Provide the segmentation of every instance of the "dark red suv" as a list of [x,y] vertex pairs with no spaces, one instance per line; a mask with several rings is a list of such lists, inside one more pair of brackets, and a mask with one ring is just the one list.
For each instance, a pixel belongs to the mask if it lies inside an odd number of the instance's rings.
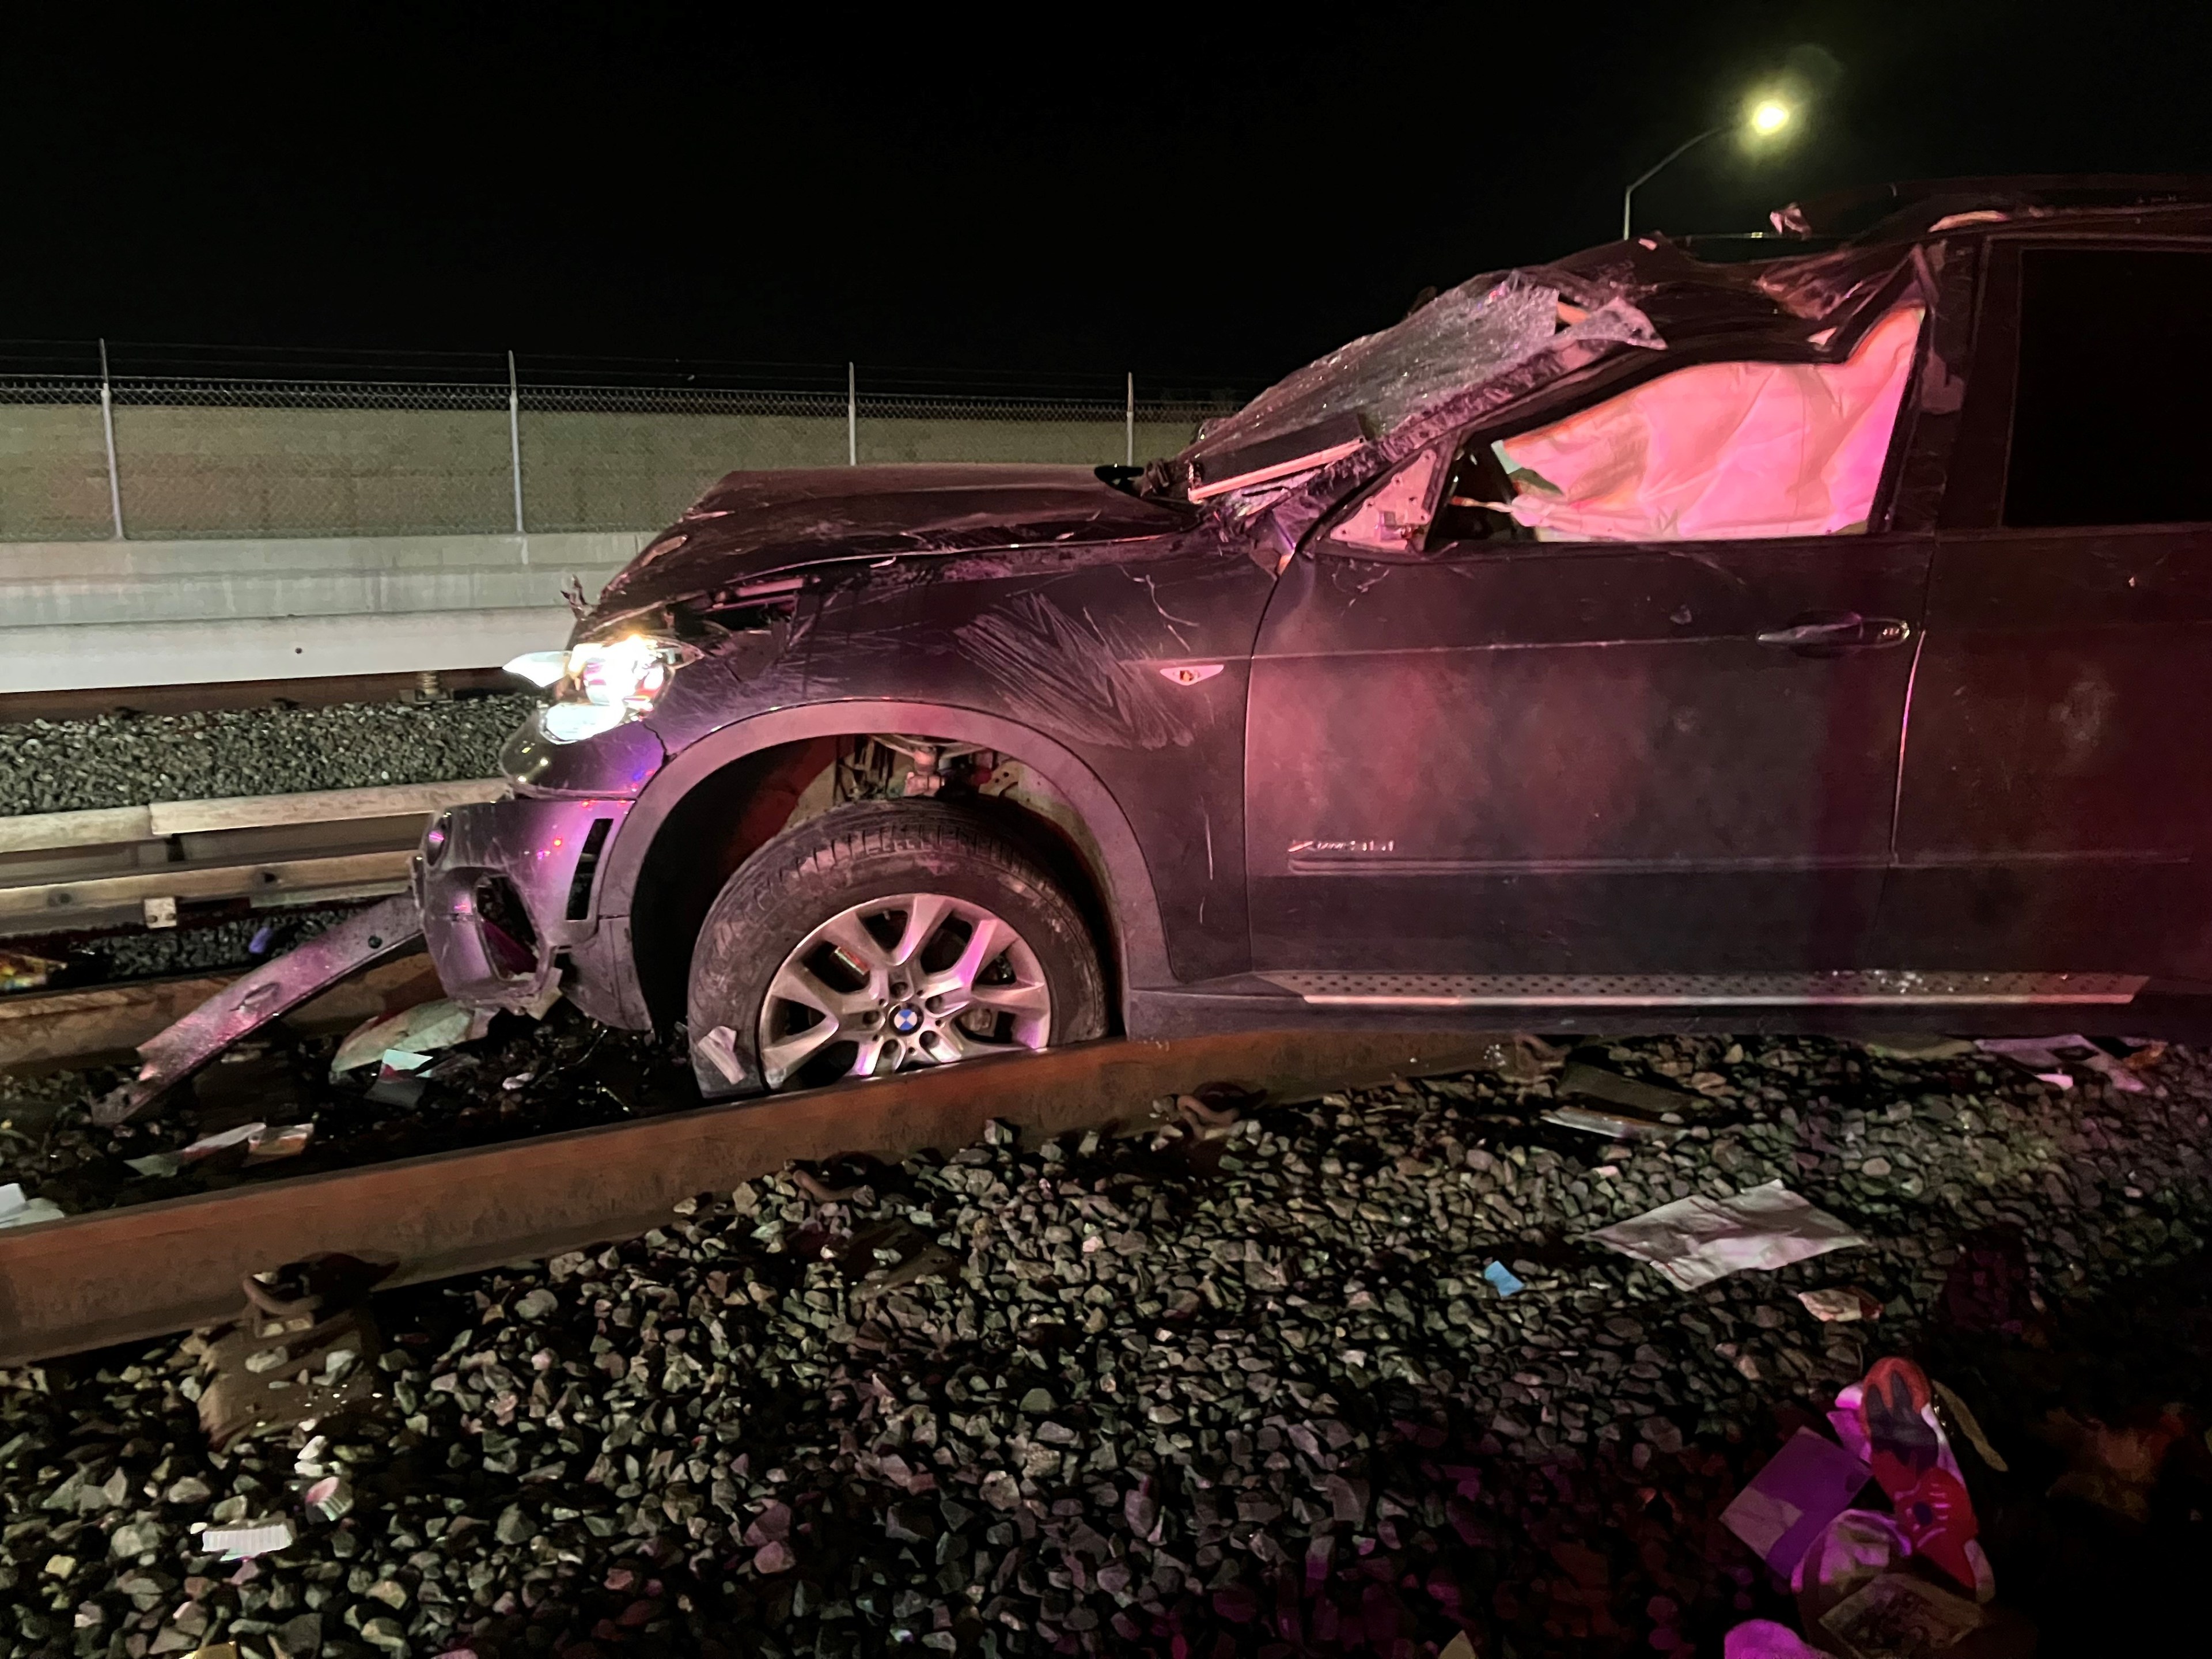
[[1471,282],[1297,374],[1146,470],[955,466],[731,474],[607,587],[565,650],[523,663],[555,696],[507,750],[513,799],[450,813],[425,842],[417,890],[447,989],[473,1003],[527,1005],[556,988],[616,1026],[687,1024],[702,1084],[726,1094],[1091,1036],[1338,1023],[1588,1029],[1609,1018],[1946,1021],[2138,1024],[2212,977],[2205,860],[2212,738],[2212,191],[2172,180],[2021,180],[1901,186],[1777,215],[1778,234],[1723,261],[1655,236]]

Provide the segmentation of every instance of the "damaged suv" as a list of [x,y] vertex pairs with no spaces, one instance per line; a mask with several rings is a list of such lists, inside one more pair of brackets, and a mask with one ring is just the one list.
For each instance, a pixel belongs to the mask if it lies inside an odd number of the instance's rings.
[[1335,1024],[1589,1029],[1602,1011],[1813,1020],[1838,1007],[2018,1021],[2023,1003],[2141,1017],[2153,995],[2212,977],[2203,862],[2212,783],[2212,482],[2198,390],[2212,375],[2212,196],[2160,180],[2025,180],[1899,186],[1777,214],[1776,258],[1718,263],[1656,235],[1467,283],[1295,374],[1150,467],[907,466],[730,475],[609,585],[563,650],[520,663],[552,696],[505,752],[512,799],[448,812],[425,837],[416,894],[447,990],[477,1006],[528,1006],[557,990],[611,1026],[687,1028],[702,1087],[733,1095],[1093,1037]]

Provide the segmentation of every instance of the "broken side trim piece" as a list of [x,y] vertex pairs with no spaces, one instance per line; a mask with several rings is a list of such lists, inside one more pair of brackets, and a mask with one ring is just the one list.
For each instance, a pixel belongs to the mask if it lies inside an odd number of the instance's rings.
[[1906,970],[1858,970],[1791,974],[1666,975],[1472,975],[1280,971],[1258,975],[1315,1006],[1390,1008],[1456,1008],[1558,1006],[1610,1007],[1844,1006],[1860,1006],[2128,1004],[2148,981],[2148,975],[2111,974],[1919,972]]
[[107,1126],[128,1121],[225,1049],[359,969],[412,946],[423,933],[421,910],[411,891],[386,899],[239,979],[137,1048],[143,1065],[137,1079],[94,1103],[93,1121]]

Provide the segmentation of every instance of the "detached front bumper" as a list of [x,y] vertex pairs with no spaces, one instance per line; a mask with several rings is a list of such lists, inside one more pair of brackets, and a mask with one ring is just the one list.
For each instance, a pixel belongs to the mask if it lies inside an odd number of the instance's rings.
[[590,1015],[612,1024],[631,1027],[644,1023],[634,996],[592,969],[607,953],[592,948],[601,928],[595,908],[597,873],[605,849],[633,803],[620,799],[517,798],[453,809],[428,829],[413,872],[427,945],[447,994],[468,1006],[516,1009],[540,1006],[551,991],[564,992]]

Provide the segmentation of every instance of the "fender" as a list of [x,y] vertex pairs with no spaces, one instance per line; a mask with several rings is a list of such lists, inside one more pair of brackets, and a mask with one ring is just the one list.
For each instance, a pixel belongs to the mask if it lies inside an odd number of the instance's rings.
[[1000,750],[1039,769],[1080,815],[1098,848],[1105,866],[1097,872],[1115,927],[1124,988],[1171,988],[1176,982],[1169,964],[1154,885],[1137,839],[1117,802],[1090,768],[1063,745],[1030,727],[995,714],[963,707],[907,701],[852,700],[770,711],[738,720],[701,738],[675,756],[647,783],[608,849],[602,868],[597,908],[603,926],[630,913],[637,880],[663,823],[693,787],[725,767],[769,747],[810,738],[876,732],[912,732]]

